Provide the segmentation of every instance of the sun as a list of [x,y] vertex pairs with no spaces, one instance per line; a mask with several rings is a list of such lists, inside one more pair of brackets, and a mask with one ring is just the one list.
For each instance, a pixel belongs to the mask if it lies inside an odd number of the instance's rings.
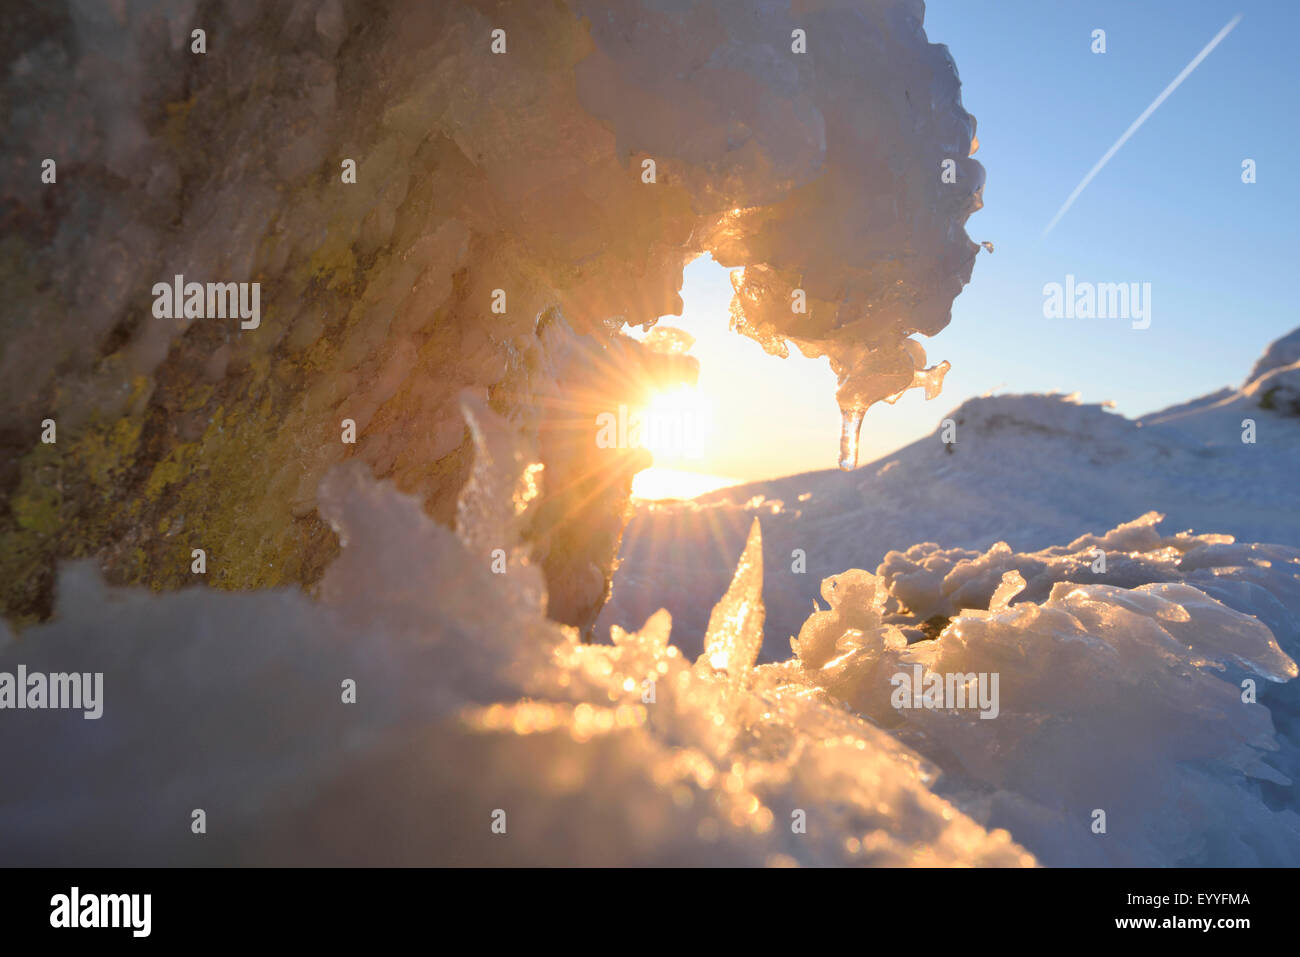
[[661,501],[675,499],[690,499],[727,486],[738,484],[738,480],[723,476],[655,467],[651,467],[636,474],[633,480],[632,497],[644,501]]
[[688,386],[680,386],[655,393],[646,405],[638,410],[635,416],[639,445],[652,453],[660,466],[698,466],[706,460],[711,450],[714,428],[712,403],[695,388]]
[[655,393],[649,402],[634,412],[635,442],[654,455],[654,466],[637,473],[633,483],[633,497],[644,500],[655,500],[692,498],[735,483],[734,479],[714,474],[707,470],[713,446],[714,419],[712,402],[697,389],[689,386],[679,386]]

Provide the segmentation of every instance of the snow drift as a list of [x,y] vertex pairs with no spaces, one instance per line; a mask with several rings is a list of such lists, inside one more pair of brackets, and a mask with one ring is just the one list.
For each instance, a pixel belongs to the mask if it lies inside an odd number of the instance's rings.
[[[539,581],[531,566],[494,576],[464,545],[481,533],[503,536],[516,513],[485,513],[458,538],[423,516],[417,502],[370,478],[356,465],[331,473],[320,496],[344,546],[314,601],[293,590],[230,595],[197,588],[162,596],[105,587],[88,564],[73,565],[62,575],[56,619],[0,649],[0,669],[104,672],[104,716],[90,723],[74,713],[29,710],[5,715],[13,731],[0,740],[0,842],[7,863],[349,863],[915,863],[1022,864],[1033,860],[1003,832],[986,830],[926,788],[934,771],[914,753],[786,672],[752,668],[762,633],[761,572],[757,529],[731,589],[716,610],[708,657],[691,665],[669,641],[670,618],[657,614],[636,633],[614,632],[612,645],[583,645],[576,631],[547,621],[526,583]],[[509,445],[501,423],[488,414],[479,419],[480,450]],[[207,833],[191,833],[192,810],[206,812]],[[340,686],[355,680],[357,703],[343,704]],[[472,484],[509,475],[486,465]],[[506,832],[492,830],[500,811]]]
[[[319,494],[343,547],[314,600],[292,589],[233,595],[195,588],[161,596],[106,586],[84,562],[64,570],[55,619],[0,647],[0,670],[103,671],[104,716],[31,710],[6,714],[13,731],[0,740],[0,843],[7,863],[471,863],[840,864],[1279,864],[1300,854],[1300,816],[1277,800],[1296,764],[1296,743],[1275,730],[1265,695],[1247,701],[1241,681],[1268,687],[1295,677],[1300,553],[1276,546],[1237,546],[1222,536],[1158,535],[1154,516],[1041,553],[923,547],[892,557],[878,575],[851,570],[822,583],[829,606],[806,620],[788,661],[756,666],[764,630],[762,533],[754,521],[730,585],[713,610],[696,661],[669,642],[672,622],[666,611],[598,646],[544,617],[545,583],[524,550],[512,549],[508,572],[494,575],[471,547],[482,539],[514,543],[531,502],[514,434],[493,412],[466,400],[478,450],[457,536],[425,517],[418,503],[352,465],[330,473]],[[998,716],[988,721],[969,709],[892,707],[893,676],[917,665],[930,672],[998,673]],[[908,634],[920,615],[950,615],[935,638]],[[1099,552],[1110,561],[1103,582],[1091,570]],[[193,810],[205,811],[206,833],[191,832]],[[1108,815],[1105,834],[1092,831],[1097,809]],[[1281,702],[1294,727],[1294,696]],[[353,680],[356,703],[339,694]]]

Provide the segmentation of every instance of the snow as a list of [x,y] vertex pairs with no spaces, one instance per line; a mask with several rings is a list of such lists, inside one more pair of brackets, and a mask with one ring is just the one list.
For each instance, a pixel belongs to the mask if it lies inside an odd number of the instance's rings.
[[1257,380],[1264,374],[1273,370],[1300,363],[1300,327],[1288,334],[1274,341],[1256,363],[1247,378],[1247,385]]
[[[1300,853],[1300,821],[1293,783],[1300,774],[1300,694],[1294,681],[1300,649],[1300,422],[1285,402],[1262,401],[1273,385],[1285,386],[1297,367],[1275,363],[1238,390],[1227,390],[1134,422],[1069,396],[991,396],[970,400],[952,412],[958,439],[949,451],[937,434],[847,475],[828,471],[725,489],[688,503],[644,505],[628,529],[605,623],[636,615],[647,599],[670,608],[684,652],[693,653],[703,608],[722,590],[711,568],[718,553],[734,553],[739,531],[760,509],[768,573],[763,595],[768,620],[760,660],[781,661],[793,650],[803,676],[943,769],[934,788],[985,825],[1005,828],[1043,863],[1071,865],[1288,864]],[[1000,708],[996,720],[981,719],[978,710],[899,709],[890,705],[891,677],[918,664],[928,673],[999,675]],[[1108,835],[1092,833],[1092,812],[1107,812]],[[1257,426],[1254,444],[1241,441],[1246,418]],[[1259,698],[1245,701],[1248,680]]]
[[[710,607],[725,588],[727,571],[741,549],[755,500],[785,504],[763,518],[768,623],[762,657],[768,661],[786,655],[788,637],[797,633],[822,579],[852,567],[875,569],[888,553],[928,542],[985,552],[1002,540],[1021,553],[1065,545],[1087,532],[1105,532],[1154,511],[1165,516],[1165,528],[1232,535],[1239,541],[1300,546],[1300,418],[1288,414],[1282,401],[1261,409],[1259,392],[1232,391],[1135,420],[1058,395],[997,395],[974,398],[935,417],[954,420],[957,440],[950,447],[941,442],[941,429],[892,454],[847,473],[831,470],[724,488],[680,505],[661,503],[639,508],[625,532],[619,570],[598,627],[642,621],[662,604],[672,612],[684,650],[697,654]],[[1242,443],[1243,419],[1256,421],[1256,443]],[[806,553],[806,573],[792,571],[794,550]]]
[[[1300,551],[1286,545],[1236,543],[1226,534],[1161,533],[1157,513],[1041,548],[921,544],[890,552],[874,573],[849,564],[819,583],[824,607],[803,603],[790,654],[759,664],[773,605],[767,580],[787,578],[785,558],[769,563],[767,528],[799,512],[757,495],[736,507],[750,529],[706,625],[692,636],[664,609],[594,645],[544,617],[544,584],[517,541],[530,498],[519,437],[490,408],[465,398],[477,455],[455,534],[430,520],[417,503],[353,462],[330,472],[319,495],[343,548],[313,597],[291,589],[236,594],[195,587],[166,595],[106,586],[88,563],[63,568],[54,620],[0,643],[0,670],[103,671],[104,717],[89,722],[70,712],[14,711],[0,746],[0,841],[7,863],[338,863],[1083,865],[1283,864],[1300,855],[1300,820],[1290,793],[1300,767],[1295,657],[1300,648]],[[1119,437],[1147,431],[1096,410],[1042,397],[976,407],[994,434],[1046,407],[1059,425],[1110,422],[1091,441],[1136,455]],[[950,676],[944,695],[899,707],[894,688],[907,675]],[[482,542],[500,542],[510,561],[498,575],[480,555]],[[1019,430],[1021,444],[1053,442],[1052,433]],[[208,833],[190,833],[192,809],[205,809]],[[356,704],[340,700],[344,679],[356,681]],[[505,812],[506,833],[492,832],[496,812]],[[1093,832],[1098,810],[1106,814],[1106,833]],[[911,456],[883,476],[907,472]]]
[[[852,570],[822,584],[833,608],[808,618],[794,647],[811,680],[944,767],[941,790],[966,808],[983,807],[985,823],[1008,828],[1045,863],[1112,865],[1286,863],[1300,853],[1300,819],[1293,809],[1275,810],[1260,798],[1251,780],[1289,786],[1292,780],[1264,758],[1280,748],[1266,707],[1241,701],[1241,679],[1281,683],[1297,676],[1296,664],[1262,621],[1212,597],[1217,580],[1250,581],[1257,590],[1250,603],[1300,610],[1300,551],[1273,546],[1228,547],[1215,536],[1160,538],[1146,520],[1031,556],[996,547],[983,554],[959,550],[888,556],[879,577]],[[987,722],[976,710],[895,710],[886,691],[890,677],[918,665],[934,674],[997,675],[1000,700]],[[937,614],[948,619],[937,639],[907,644],[899,624]],[[1251,848],[1231,851],[1213,845],[1210,823],[1234,820],[1233,839]],[[1090,812],[1100,807],[1111,816],[1108,841],[1088,829]],[[1091,573],[1089,558],[1098,547],[1113,557],[1110,575]],[[1290,655],[1300,651],[1293,618],[1287,636]],[[1300,742],[1287,740],[1289,767]],[[1264,553],[1273,560],[1266,566],[1252,564]]]
[[[63,143],[63,165],[108,171],[101,215],[66,219],[56,261],[90,278],[68,302],[109,329],[153,269],[197,274],[301,273],[302,252],[349,223],[311,282],[331,290],[368,260],[347,335],[302,402],[291,403],[267,496],[328,521],[342,548],[314,591],[185,589],[165,594],[107,585],[92,561],[60,568],[52,619],[14,636],[0,623],[0,671],[103,673],[103,717],[36,709],[7,712],[0,747],[0,864],[500,864],[1243,865],[1293,863],[1300,854],[1300,697],[1295,660],[1300,647],[1300,356],[1295,333],[1271,347],[1243,386],[1135,421],[1059,396],[986,396],[954,409],[956,443],[932,436],[864,469],[797,476],[640,511],[630,529],[600,645],[545,616],[562,592],[576,622],[605,595],[599,551],[614,539],[624,499],[610,492],[576,530],[556,519],[544,548],[529,538],[548,468],[578,501],[586,457],[563,446],[542,469],[543,410],[592,368],[621,380],[636,363],[689,375],[686,338],[665,328],[635,347],[605,333],[679,309],[680,266],[704,250],[735,271],[731,325],[775,354],[827,355],[839,379],[843,465],[853,466],[863,409],[917,387],[935,398],[947,371],[911,337],[942,330],[978,253],[963,224],[983,203],[975,132],[948,49],[926,41],[917,0],[803,7],[767,0],[730,19],[682,3],[578,1],[509,11],[522,68],[502,68],[464,40],[489,26],[473,6],[387,22],[360,49],[381,69],[370,96],[353,97],[330,58],[353,33],[333,9],[282,24],[286,51],[315,31],[325,46],[299,56],[311,95],[219,129],[233,141],[273,144],[238,164],[274,177],[197,176],[181,209],[177,168],[140,120],[183,87],[167,81],[145,98],[158,18],[74,8],[73,36],[111,48],[49,77],[19,63],[17,140]],[[14,341],[5,408],[24,408],[56,372],[46,324],[34,323]],[[303,465],[303,444],[349,392],[348,414],[371,432],[357,460]],[[347,197],[301,189],[330,139],[366,146],[372,164]],[[467,428],[473,457],[450,531],[428,517],[430,467],[455,453]],[[141,326],[127,374],[160,370],[184,327]],[[322,320],[300,281],[279,294],[302,349],[319,339]],[[49,137],[50,116],[92,118],[99,137]],[[498,283],[512,287],[509,319],[474,320],[483,303]],[[150,227],[153,192],[186,228],[174,233]],[[160,21],[180,49],[193,2]],[[247,89],[238,81],[200,89],[199,108]],[[256,131],[304,129],[288,150]],[[332,115],[375,117],[376,129],[334,126]],[[371,476],[375,468],[424,491],[421,499]],[[807,25],[810,55],[795,54],[789,39]],[[258,527],[220,542],[254,549]],[[21,204],[35,210],[41,188],[29,177]],[[464,194],[473,201],[448,207],[423,197]],[[932,174],[951,160],[955,183]],[[653,157],[657,180],[635,173]]]
[[[318,864],[352,863],[1028,864],[1033,859],[1002,831],[985,829],[928,789],[933,773],[916,754],[830,700],[787,668],[752,668],[762,632],[762,563],[757,530],[708,636],[709,656],[691,665],[668,640],[672,619],[662,611],[633,633],[614,629],[610,645],[583,645],[574,630],[547,621],[510,574],[495,575],[454,535],[424,516],[417,501],[373,480],[355,463],[330,472],[320,499],[344,546],[314,599],[289,590],[234,594],[196,588],[163,595],[106,587],[88,564],[69,565],[62,575],[55,618],[0,650],[0,671],[21,660],[31,669],[103,671],[106,704],[95,723],[64,712],[21,711],[7,716],[15,731],[0,738],[0,841],[7,863]],[[487,446],[508,436],[485,415],[474,433]],[[209,831],[198,837],[188,829],[192,808],[206,811]],[[357,704],[341,704],[339,686],[345,677],[357,681]],[[506,811],[506,834],[490,831],[496,811]],[[509,526],[510,515],[494,515],[497,531]],[[495,463],[511,461],[498,444]]]

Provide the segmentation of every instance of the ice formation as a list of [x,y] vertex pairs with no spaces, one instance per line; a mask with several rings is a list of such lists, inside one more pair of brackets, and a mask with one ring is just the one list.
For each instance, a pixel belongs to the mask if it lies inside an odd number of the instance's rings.
[[[106,585],[86,562],[64,569],[55,619],[0,645],[0,669],[103,671],[104,715],[92,723],[66,712],[11,711],[0,745],[0,842],[6,863],[353,863],[1030,864],[1034,858],[1001,831],[985,829],[928,788],[935,770],[882,731],[846,712],[789,668],[753,667],[761,637],[761,557],[757,532],[715,614],[707,655],[692,666],[668,640],[671,620],[660,612],[635,633],[614,630],[612,645],[582,644],[576,630],[550,622],[517,586],[521,568],[495,576],[465,547],[465,540],[504,534],[515,514],[466,510],[467,523],[484,522],[458,538],[423,515],[418,502],[352,465],[331,472],[321,490],[322,506],[344,545],[314,600],[289,589],[235,595],[195,588],[160,596]],[[479,450],[498,449],[479,475],[502,481],[506,430],[489,418],[475,431]],[[207,833],[197,838],[189,829],[193,808],[206,813]],[[356,704],[341,703],[340,684],[355,681]],[[505,834],[491,829],[504,810]]]
[[[922,548],[890,556],[877,574],[851,569],[822,583],[828,607],[809,617],[788,661],[757,665],[764,624],[762,536],[755,521],[729,587],[714,609],[696,662],[669,643],[672,621],[665,611],[594,646],[542,615],[544,580],[520,551],[505,574],[493,574],[466,543],[520,540],[520,516],[531,506],[518,439],[505,420],[470,404],[477,455],[456,535],[424,516],[419,503],[352,463],[327,475],[319,499],[343,546],[312,598],[289,588],[236,595],[194,588],[163,595],[107,586],[87,562],[64,569],[55,619],[0,642],[0,671],[103,671],[103,717],[35,710],[9,712],[0,746],[0,842],[7,863],[518,863],[783,864],[1282,863],[1300,852],[1300,817],[1277,799],[1298,769],[1296,740],[1274,729],[1269,711],[1296,719],[1295,696],[1242,701],[1240,680],[1271,684],[1295,676],[1300,553],[1279,547],[1235,545],[1224,536],[1158,535],[1154,516],[1041,553]],[[891,675],[919,665],[930,672],[997,673],[998,713],[891,707]],[[498,508],[472,508],[486,489],[524,488]],[[951,615],[935,638],[910,633],[922,614]],[[1092,834],[1089,815],[1099,807],[1110,815],[1107,835]],[[207,834],[190,833],[194,808],[205,810]],[[1098,550],[1109,558],[1108,573],[1089,577]],[[341,700],[340,685],[355,681],[356,703]]]
[[762,555],[761,529],[757,517],[753,522],[745,548],[741,555],[732,584],[713,610],[705,636],[706,646],[700,660],[716,671],[724,671],[734,676],[744,676],[755,665],[763,636],[764,610],[761,593],[762,577],[761,571]]
[[[961,538],[914,534],[873,573],[841,563],[789,659],[760,663],[775,610],[764,590],[764,561],[792,501],[813,515],[824,503],[801,488],[746,500],[739,566],[698,629],[657,611],[599,645],[582,643],[609,594],[637,451],[594,447],[592,417],[697,371],[680,334],[652,329],[642,345],[620,331],[680,311],[681,267],[704,251],[734,269],[731,325],[773,353],[830,357],[845,425],[840,461],[853,465],[863,411],[914,386],[935,395],[946,371],[912,337],[940,331],[976,257],[963,223],[981,204],[983,175],[951,56],[924,36],[920,0],[691,5],[642,0],[484,6],[465,2],[176,3],[61,4],[24,20],[3,72],[6,235],[0,246],[2,317],[0,583],[8,625],[0,623],[0,672],[104,672],[103,717],[37,709],[6,712],[0,747],[0,853],[4,864],[752,863],[789,864],[1273,863],[1295,859],[1297,582],[1295,551],[1212,536],[1156,534],[1153,515],[1099,536],[1075,536],[1103,508],[1058,474],[1037,476],[1059,496],[1017,522],[1038,539],[1070,519],[1070,534],[1021,548],[972,543],[1005,526],[1027,495],[1005,479],[1006,436],[1054,435],[1051,462],[1132,461],[1135,424],[1047,397],[993,397],[964,406],[962,451],[916,450],[902,469],[847,476],[822,520],[827,555],[862,546],[874,483],[904,485],[883,523],[950,522],[939,506],[982,512]],[[1242,479],[1227,440],[1189,442],[1184,431],[1260,408],[1281,417],[1295,407],[1295,350],[1285,344],[1241,391],[1142,425],[1147,455]],[[172,275],[262,284],[261,325],[148,318],[148,289]],[[973,675],[999,711],[893,707],[894,676],[909,669]],[[212,589],[188,588],[191,548],[208,549]],[[1251,472],[1273,502],[1294,468]],[[191,28],[203,25],[211,41],[203,60],[184,53]],[[58,420],[58,444],[37,441],[44,416]],[[31,174],[57,156],[57,187]],[[1109,813],[1107,836],[1089,829],[1096,808]],[[341,421],[357,427],[357,444],[338,441]]]
[[[639,508],[626,529],[619,571],[600,625],[636,626],[660,606],[669,608],[676,624],[675,641],[697,654],[711,603],[726,588],[726,567],[738,553],[755,512],[762,516],[764,549],[775,572],[766,577],[767,634],[760,660],[774,660],[787,654],[787,637],[798,633],[821,579],[853,567],[875,570],[887,553],[927,542],[983,553],[1002,540],[1023,554],[1066,545],[1088,529],[1110,529],[1154,510],[1167,516],[1165,528],[1212,530],[1240,541],[1300,546],[1300,441],[1283,385],[1295,365],[1282,364],[1263,372],[1241,389],[1227,389],[1132,421],[1101,406],[1058,395],[991,395],[973,398],[941,415],[957,424],[957,442],[945,444],[941,427],[865,469],[801,474],[714,491],[690,503]],[[1242,421],[1255,421],[1260,441],[1242,444]],[[805,573],[791,573],[790,557],[797,548],[807,556]],[[678,544],[670,553],[661,544],[669,539]]]
[[[910,337],[940,330],[975,258],[962,224],[979,204],[984,172],[971,157],[976,123],[960,106],[958,77],[946,48],[926,41],[920,0],[837,0],[794,8],[780,0],[692,5],[640,0],[483,4],[429,0],[28,4],[0,74],[7,233],[0,247],[1,417],[0,606],[20,627],[49,616],[58,559],[93,556],[113,583],[182,587],[196,539],[214,555],[211,583],[233,589],[317,583],[338,547],[316,501],[321,478],[343,459],[358,458],[450,528],[473,453],[460,397],[470,389],[532,444],[539,487],[526,547],[547,580],[550,614],[587,631],[608,590],[636,457],[592,448],[592,418],[636,399],[673,356],[637,350],[620,330],[679,312],[682,266],[706,251],[738,271],[732,321],[771,351],[829,355],[840,377],[840,405],[858,410],[929,376]],[[252,331],[215,319],[162,320],[149,315],[149,289],[179,273],[203,282],[260,282],[261,325]],[[58,447],[37,440],[45,417],[58,421]],[[206,30],[207,52],[191,53],[192,30]],[[343,420],[356,424],[356,444],[338,441]],[[46,158],[58,161],[54,183],[40,177]]]
[[[985,552],[921,545],[887,555],[876,575],[856,569],[824,580],[821,591],[831,607],[809,617],[793,646],[810,679],[944,767],[943,793],[956,796],[960,807],[983,807],[982,820],[1008,829],[1046,864],[1285,864],[1300,854],[1300,818],[1294,805],[1279,807],[1260,781],[1290,789],[1300,765],[1300,743],[1289,729],[1300,699],[1290,687],[1273,694],[1244,695],[1242,681],[1285,683],[1298,675],[1293,656],[1300,656],[1300,552],[1280,546],[1233,544],[1230,535],[1158,535],[1151,513],[1100,536],[1086,535],[1067,546],[1017,554],[1002,542]],[[977,710],[893,708],[889,693],[891,676],[916,668],[939,675],[997,675],[1000,695],[995,720],[984,721]],[[1089,829],[1094,808],[1108,812],[1108,840]],[[1288,736],[1279,744],[1268,709],[1280,710]]]
[[[1300,685],[1294,679],[1300,654],[1300,435],[1294,415],[1271,387],[1294,370],[1285,348],[1290,336],[1271,347],[1246,384],[1133,421],[1070,396],[1004,395],[975,398],[947,414],[960,424],[955,449],[929,435],[865,470],[804,474],[715,492],[695,502],[642,508],[630,527],[606,621],[641,620],[650,601],[672,608],[675,642],[694,655],[709,601],[727,586],[711,569],[711,555],[737,553],[756,514],[768,563],[763,592],[766,634],[758,668],[787,669],[912,748],[942,772],[932,788],[987,826],[1004,827],[1043,864],[1291,864],[1300,852]],[[941,705],[964,693],[968,707],[898,707],[893,694],[943,676]],[[969,704],[997,676],[996,718]],[[1255,420],[1262,441],[1244,446],[1240,422]],[[1107,834],[1092,832],[1096,810],[1106,812]],[[797,668],[786,660],[794,635]]]

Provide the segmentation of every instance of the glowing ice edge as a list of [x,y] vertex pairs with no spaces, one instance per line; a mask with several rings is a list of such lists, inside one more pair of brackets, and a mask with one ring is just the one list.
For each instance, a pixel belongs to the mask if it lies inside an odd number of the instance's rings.
[[[967,236],[965,221],[983,206],[984,169],[975,159],[977,122],[962,106],[958,71],[946,46],[928,41],[923,26],[925,4],[912,0],[830,3],[808,12],[778,0],[749,3],[743,16],[718,18],[712,9],[629,0],[595,3],[577,0],[576,8],[589,17],[593,50],[577,67],[577,93],[584,110],[611,126],[621,154],[652,157],[704,217],[679,225],[697,254],[707,251],[732,270],[731,329],[753,339],[772,355],[787,356],[791,345],[808,357],[827,357],[837,377],[837,401],[844,416],[840,467],[856,466],[858,433],[865,410],[918,387],[931,398],[939,393],[948,362],[929,366],[917,335],[934,336],[948,324],[953,300],[968,281],[980,246]],[[790,41],[797,32],[808,42],[800,53]]]

